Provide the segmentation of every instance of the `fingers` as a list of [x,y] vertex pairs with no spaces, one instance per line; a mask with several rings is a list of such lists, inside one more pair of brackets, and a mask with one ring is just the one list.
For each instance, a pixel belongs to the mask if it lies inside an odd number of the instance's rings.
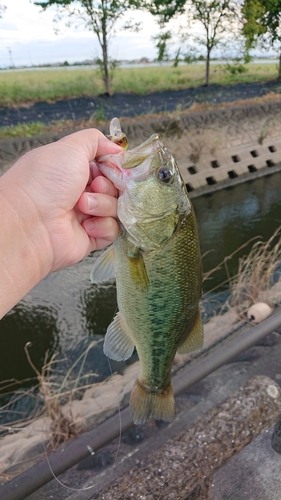
[[111,196],[118,197],[118,191],[115,187],[113,183],[109,181],[106,177],[99,175],[99,176],[95,178],[91,184],[91,189],[93,192],[100,193]]
[[117,217],[117,200],[114,196],[104,194],[88,192],[84,192],[81,196],[78,202],[78,208],[85,214],[94,216],[107,217]]
[[101,176],[101,173],[95,161],[93,161],[89,163],[89,178],[88,185],[92,185],[91,184],[96,177]]
[[95,217],[93,220],[93,218],[85,220],[82,225],[85,230],[92,241],[92,245],[93,249],[101,249],[107,246],[115,240],[118,234],[119,227],[117,222],[114,218],[110,217]]

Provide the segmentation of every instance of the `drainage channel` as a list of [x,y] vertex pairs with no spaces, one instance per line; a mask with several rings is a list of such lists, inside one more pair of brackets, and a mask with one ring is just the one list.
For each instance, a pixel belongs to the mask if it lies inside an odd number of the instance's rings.
[[[0,498],[4,500],[22,500],[49,482],[54,478],[53,473],[58,476],[87,457],[93,452],[98,450],[120,435],[120,415],[115,415],[94,429],[84,434],[75,440],[69,442],[46,458],[5,484],[0,489]],[[184,368],[173,379],[173,388],[176,396],[186,391],[191,387],[244,351],[255,344],[264,337],[281,326],[281,313],[280,309],[257,326],[249,326],[233,339],[228,341]],[[128,406],[121,413],[121,432],[124,432],[134,425],[131,416]]]

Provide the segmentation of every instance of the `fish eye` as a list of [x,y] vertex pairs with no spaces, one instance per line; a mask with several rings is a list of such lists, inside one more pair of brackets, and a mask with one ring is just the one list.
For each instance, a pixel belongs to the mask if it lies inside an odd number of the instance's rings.
[[173,173],[170,169],[166,167],[163,167],[158,170],[157,174],[160,181],[163,182],[167,184],[171,183],[173,180]]

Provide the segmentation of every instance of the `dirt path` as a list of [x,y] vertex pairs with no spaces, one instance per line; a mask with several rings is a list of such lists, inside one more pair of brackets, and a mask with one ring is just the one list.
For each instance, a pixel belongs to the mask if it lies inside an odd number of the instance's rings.
[[170,112],[177,109],[184,110],[189,108],[196,103],[208,103],[212,104],[227,103],[264,96],[269,93],[281,94],[281,82],[277,80],[273,80],[263,83],[241,83],[229,86],[214,85],[191,88],[175,91],[165,91],[152,93],[142,96],[131,94],[116,93],[111,97],[104,95],[93,97],[85,97],[62,100],[53,103],[39,102],[27,107],[0,107],[0,126],[9,126],[34,121],[38,121],[47,124],[53,120],[75,120],[88,119],[92,116],[107,120],[114,116],[131,117],[164,112]]

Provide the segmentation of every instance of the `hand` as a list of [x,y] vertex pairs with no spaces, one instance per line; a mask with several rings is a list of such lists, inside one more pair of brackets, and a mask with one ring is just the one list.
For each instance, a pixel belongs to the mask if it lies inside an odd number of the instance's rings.
[[47,231],[50,242],[50,249],[53,253],[50,271],[55,271],[75,263],[85,257],[90,251],[103,248],[113,241],[117,237],[118,227],[115,219],[117,202],[116,197],[116,188],[105,178],[100,176],[98,169],[90,162],[98,155],[120,152],[121,148],[113,144],[98,130],[89,129],[68,136],[55,143],[33,150],[19,160],[16,165],[17,171],[14,189],[19,192],[24,190],[29,199],[34,204],[34,211],[39,212],[42,223]]
[[120,152],[121,148],[111,142],[98,130],[90,129],[72,134],[56,142],[33,150],[26,154],[0,178],[0,206],[2,221],[0,240],[0,273],[2,296],[0,291],[0,318],[1,316],[1,301],[7,303],[6,310],[19,300],[28,290],[49,273],[78,262],[92,250],[103,248],[116,238],[118,231],[116,216],[117,194],[113,185],[105,178],[100,175],[97,167],[90,163],[96,156]]

